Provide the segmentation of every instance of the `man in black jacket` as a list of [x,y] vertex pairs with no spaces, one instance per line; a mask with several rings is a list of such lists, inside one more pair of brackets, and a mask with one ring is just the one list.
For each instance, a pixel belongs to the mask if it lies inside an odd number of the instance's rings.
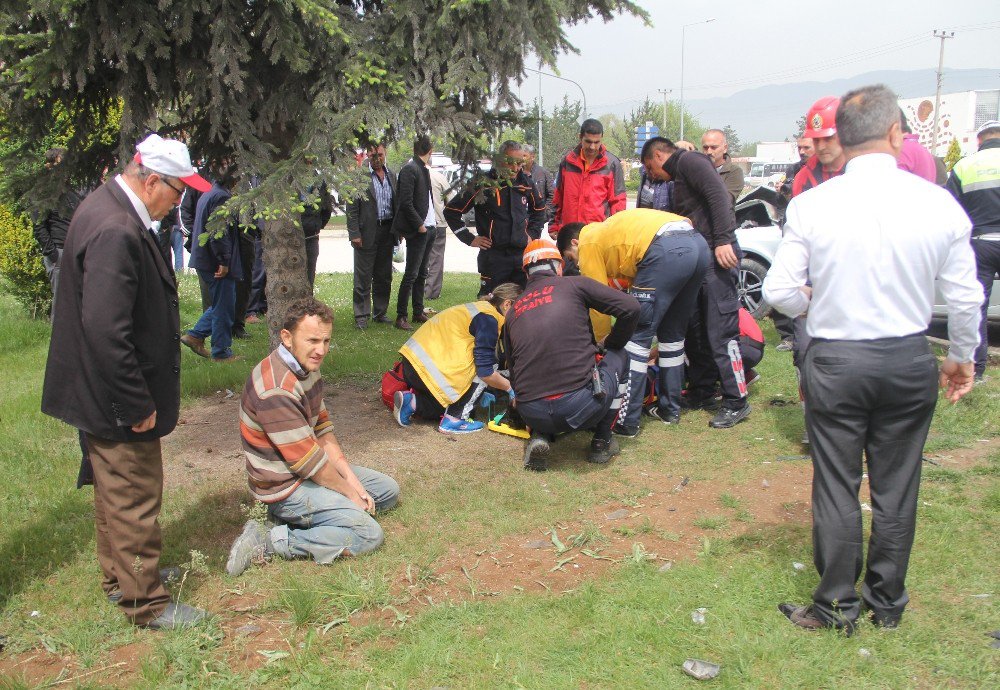
[[395,241],[391,230],[395,214],[397,181],[395,174],[385,166],[385,147],[381,144],[374,144],[367,149],[367,165],[370,181],[366,196],[351,201],[346,208],[348,237],[354,252],[353,308],[356,327],[362,329],[367,328],[369,317],[378,323],[386,323],[392,280],[392,257]]
[[[523,256],[524,269],[528,275],[526,289],[508,311],[504,328],[504,350],[511,373],[512,388],[516,393],[517,410],[532,430],[524,455],[524,468],[539,471],[547,469],[543,458],[556,434],[582,429],[594,430],[588,462],[605,464],[621,451],[612,434],[612,426],[622,404],[629,361],[625,348],[638,322],[640,307],[636,298],[584,276],[562,276],[563,259],[554,243],[547,239],[538,239],[530,243]],[[604,341],[605,353],[599,364],[589,313],[590,308],[616,318],[615,324]]]
[[161,535],[157,520],[162,499],[163,471],[160,439],[177,425],[180,402],[180,367],[178,295],[174,273],[159,250],[150,227],[178,203],[185,185],[208,190],[208,183],[195,174],[185,145],[153,135],[139,144],[136,157],[123,172],[89,195],[77,208],[66,237],[60,294],[54,319],[42,395],[42,411],[83,431],[93,466],[97,550],[105,593],[134,624],[154,628],[179,628],[204,619],[205,612],[182,603],[172,603],[159,575]]
[[[55,301],[60,273],[60,260],[68,228],[74,212],[89,190],[68,188],[59,197],[53,207],[40,215],[33,224],[33,233],[43,257],[43,263],[51,285],[53,300],[51,313],[55,313]],[[45,155],[45,168],[51,170],[61,163],[67,149],[54,148],[47,151]]]
[[[523,252],[529,241],[540,237],[545,221],[545,205],[538,195],[531,179],[521,169],[523,161],[520,143],[507,141],[501,145],[497,163],[490,171],[476,178],[445,207],[445,216],[451,229],[464,244],[481,249],[477,260],[481,278],[478,296],[488,295],[499,283],[512,282],[524,287],[526,277],[521,265]],[[462,217],[474,204],[477,235],[465,227]]]
[[427,318],[424,314],[424,287],[428,270],[429,248],[434,238],[429,231],[437,226],[432,204],[430,179],[427,166],[432,152],[432,144],[428,135],[420,135],[414,142],[413,150],[414,156],[399,172],[397,187],[397,207],[392,226],[393,233],[406,241],[406,261],[404,275],[398,291],[395,327],[404,330],[413,330],[408,318],[408,308],[412,292],[413,322],[425,322]]
[[715,384],[721,381],[722,405],[709,424],[714,428],[728,428],[746,419],[750,412],[746,383],[739,347],[737,276],[741,253],[735,236],[736,222],[731,196],[710,158],[700,153],[678,149],[671,141],[656,136],[645,143],[640,157],[650,178],[673,181],[673,213],[687,217],[705,238],[715,257],[705,276],[696,310],[690,321],[685,349],[689,360],[689,384],[686,402],[689,409],[716,409]]

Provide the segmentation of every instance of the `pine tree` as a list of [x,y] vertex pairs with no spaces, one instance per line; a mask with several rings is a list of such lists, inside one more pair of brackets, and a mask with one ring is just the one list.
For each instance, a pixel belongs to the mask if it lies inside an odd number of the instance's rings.
[[[364,184],[354,158],[355,148],[375,139],[393,139],[403,132],[430,131],[450,139],[455,156],[472,161],[487,133],[519,118],[514,86],[522,80],[527,57],[552,67],[558,54],[572,50],[562,27],[593,18],[609,21],[620,11],[646,16],[632,0],[135,0],[131,2],[10,0],[0,14],[0,100],[0,111],[29,143],[43,141],[55,127],[55,113],[65,113],[71,124],[64,173],[88,176],[131,155],[135,142],[149,130],[186,135],[193,151],[208,161],[234,160],[241,170],[262,180],[253,190],[244,187],[230,205],[249,221],[253,212],[263,217],[272,339],[288,301],[308,293],[304,246],[295,221],[303,193],[316,182],[316,172],[346,199],[361,193]],[[90,136],[118,111],[122,116],[118,141],[111,147]]]

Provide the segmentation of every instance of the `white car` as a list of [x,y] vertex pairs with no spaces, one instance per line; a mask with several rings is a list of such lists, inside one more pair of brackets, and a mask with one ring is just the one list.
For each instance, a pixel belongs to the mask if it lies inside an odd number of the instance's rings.
[[[742,305],[756,318],[763,318],[770,311],[763,299],[762,290],[763,280],[773,261],[774,255],[781,240],[782,233],[775,218],[776,214],[774,206],[768,201],[774,198],[775,192],[762,187],[753,190],[742,197],[736,205],[736,213],[738,224],[736,236],[744,255],[739,269],[738,292]],[[988,312],[989,322],[1000,322],[1000,281],[995,281]],[[947,308],[940,289],[936,289],[935,303],[933,309],[933,317],[947,317]]]

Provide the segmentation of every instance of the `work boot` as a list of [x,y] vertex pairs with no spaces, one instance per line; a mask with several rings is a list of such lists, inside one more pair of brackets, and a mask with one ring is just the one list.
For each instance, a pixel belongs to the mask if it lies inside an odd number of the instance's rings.
[[612,438],[608,439],[604,439],[595,437],[591,442],[591,448],[587,458],[587,462],[598,464],[607,464],[612,458],[620,453],[620,447],[616,439]]
[[721,429],[730,428],[743,421],[748,417],[751,411],[751,407],[749,403],[745,403],[742,408],[735,410],[727,408],[721,408],[709,423],[711,428]]
[[204,610],[181,603],[170,602],[164,610],[158,617],[147,623],[143,627],[158,630],[175,630],[195,625],[205,620],[208,614]]
[[195,354],[204,358],[210,358],[211,355],[204,345],[204,339],[197,338],[185,332],[180,338],[180,342],[192,350]]
[[245,523],[243,531],[235,540],[230,551],[226,566],[227,573],[232,576],[237,576],[241,574],[255,561],[263,561],[265,557],[273,553],[268,531],[259,523],[252,519]]
[[550,445],[547,439],[541,434],[532,432],[528,441],[526,442],[523,461],[523,467],[528,470],[539,472],[546,471],[547,465],[545,458],[543,456],[548,454],[550,450]]

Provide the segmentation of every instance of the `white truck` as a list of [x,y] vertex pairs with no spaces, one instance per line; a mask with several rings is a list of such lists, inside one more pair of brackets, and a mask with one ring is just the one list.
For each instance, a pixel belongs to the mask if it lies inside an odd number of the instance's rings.
[[783,142],[758,142],[756,156],[750,158],[750,170],[744,182],[751,187],[765,186],[776,189],[784,181],[786,174],[792,166],[799,161],[796,142],[781,141]]

